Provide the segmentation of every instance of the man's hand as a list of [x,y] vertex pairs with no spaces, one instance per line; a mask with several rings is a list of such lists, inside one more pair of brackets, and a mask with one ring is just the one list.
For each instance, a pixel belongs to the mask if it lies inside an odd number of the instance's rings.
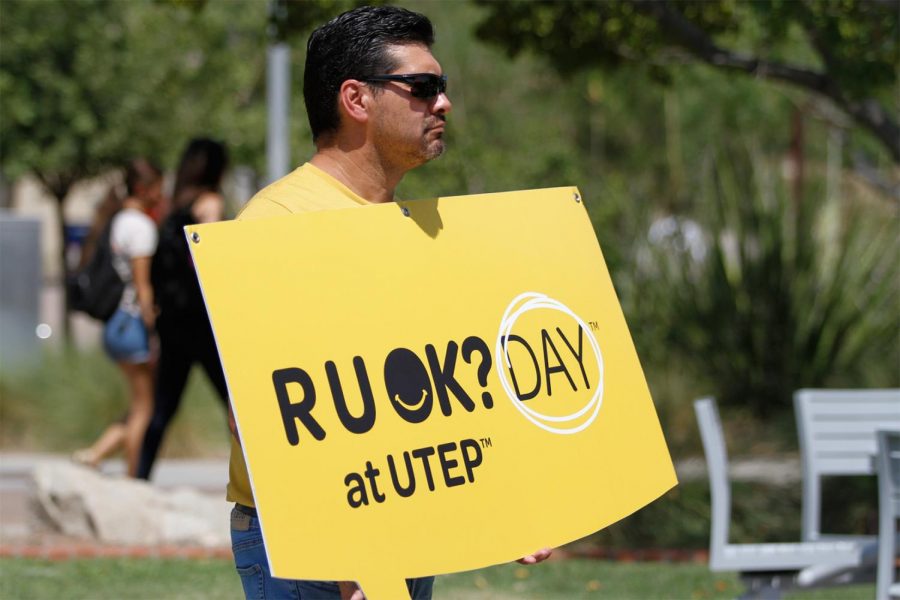
[[358,583],[351,581],[339,581],[338,584],[342,600],[365,600],[365,596]]
[[517,560],[518,563],[528,565],[536,564],[545,560],[551,556],[553,551],[551,548],[543,548],[534,553]]

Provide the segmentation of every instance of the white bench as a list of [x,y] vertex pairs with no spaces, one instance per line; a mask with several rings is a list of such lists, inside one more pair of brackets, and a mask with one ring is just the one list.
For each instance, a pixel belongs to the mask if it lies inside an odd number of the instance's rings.
[[877,467],[879,486],[879,544],[876,593],[877,600],[887,600],[892,597],[900,597],[900,587],[895,570],[897,557],[897,522],[900,518],[900,431],[878,431],[877,436],[878,451],[877,458]]
[[731,490],[729,478],[727,453],[717,409],[713,398],[695,400],[694,406],[709,471],[711,499],[710,568],[714,571],[738,571],[747,588],[744,598],[778,598],[784,590],[850,583],[872,579],[878,545],[873,541],[845,540],[787,543],[734,544],[729,542],[729,530],[731,514]]
[[801,534],[804,541],[816,541],[824,539],[860,539],[859,536],[840,536],[821,532],[822,477],[830,476],[875,475],[876,430],[900,430],[900,389],[862,390],[837,390],[801,389],[794,394],[794,403],[802,465],[803,489]]

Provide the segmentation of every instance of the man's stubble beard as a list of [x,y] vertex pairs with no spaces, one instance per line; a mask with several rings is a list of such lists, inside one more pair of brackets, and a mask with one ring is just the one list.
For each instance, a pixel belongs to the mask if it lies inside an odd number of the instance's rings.
[[433,141],[426,150],[426,160],[430,161],[442,156],[446,149],[446,145],[443,139],[438,139]]
[[441,156],[446,149],[446,145],[443,139],[439,138],[429,141],[423,137],[422,145],[416,152],[409,154],[409,166],[407,170],[411,170],[427,163]]
[[441,156],[444,152],[446,148],[446,144],[443,137],[444,133],[441,133],[441,137],[435,138],[434,140],[428,141],[429,134],[432,128],[442,123],[446,124],[446,117],[443,115],[438,115],[429,120],[426,126],[425,135],[425,146],[423,153],[427,162],[435,159]]

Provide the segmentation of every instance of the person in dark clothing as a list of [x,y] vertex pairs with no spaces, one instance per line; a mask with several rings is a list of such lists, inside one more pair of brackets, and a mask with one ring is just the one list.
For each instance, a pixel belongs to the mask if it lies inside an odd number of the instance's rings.
[[206,138],[192,140],[184,151],[177,171],[171,211],[160,226],[158,247],[151,266],[151,279],[159,312],[156,327],[160,343],[160,353],[156,376],[154,411],[144,437],[137,474],[142,480],[149,478],[167,427],[177,411],[193,364],[201,365],[227,410],[227,388],[209,320],[183,230],[183,226],[222,220],[224,216],[224,201],[219,190],[223,174],[227,166],[227,151],[221,143]]

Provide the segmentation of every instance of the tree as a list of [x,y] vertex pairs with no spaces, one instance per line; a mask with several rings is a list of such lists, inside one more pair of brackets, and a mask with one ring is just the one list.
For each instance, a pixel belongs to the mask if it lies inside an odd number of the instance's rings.
[[[212,133],[225,138],[239,159],[261,156],[265,129],[262,96],[265,53],[265,10],[253,2],[223,3],[202,13],[183,9],[175,3],[127,2],[100,0],[31,2],[20,0],[3,1],[0,33],[0,169],[9,180],[32,173],[55,199],[60,233],[65,235],[64,203],[74,183],[121,165],[131,157],[144,155],[170,165],[189,136]],[[64,276],[67,272],[64,247],[60,262]]]
[[[478,28],[479,36],[504,47],[513,55],[529,48],[545,56],[560,70],[569,73],[590,67],[615,68],[631,64],[648,64],[664,79],[669,69],[685,62],[698,62],[720,69],[789,84],[829,100],[879,141],[896,163],[900,163],[900,131],[896,115],[884,105],[892,102],[900,59],[900,21],[897,17],[900,4],[894,0],[757,0],[749,3],[736,0],[578,0],[569,2],[500,0],[476,0],[487,9],[487,15]],[[785,48],[795,49],[800,41],[804,49],[786,58]]]

